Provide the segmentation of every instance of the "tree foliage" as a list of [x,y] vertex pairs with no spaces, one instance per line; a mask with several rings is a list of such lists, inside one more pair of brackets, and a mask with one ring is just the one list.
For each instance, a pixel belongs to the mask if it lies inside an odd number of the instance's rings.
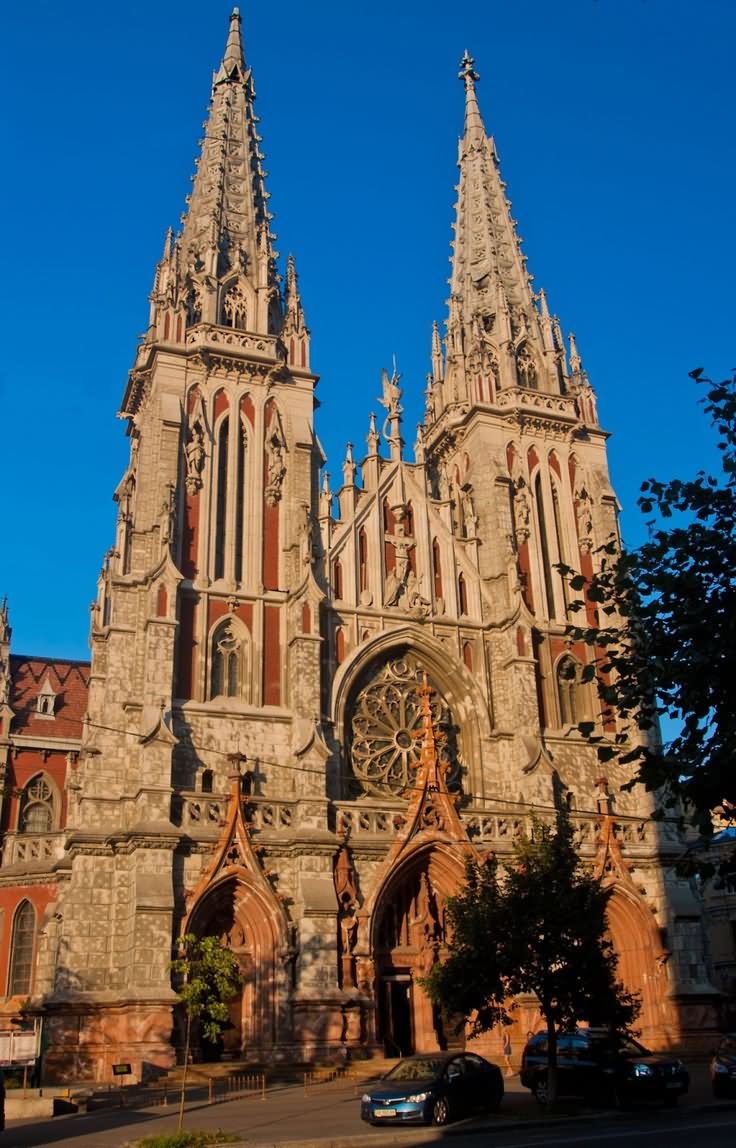
[[[661,812],[682,804],[692,825],[707,837],[712,831],[712,810],[725,804],[728,810],[736,806],[736,709],[733,686],[736,676],[736,376],[715,384],[698,369],[690,375],[707,389],[702,404],[716,431],[722,471],[718,476],[699,471],[693,479],[662,482],[652,478],[642,483],[639,507],[652,516],[649,538],[638,548],[619,555],[612,540],[598,550],[599,569],[591,580],[563,566],[572,587],[597,606],[597,618],[569,628],[571,638],[584,641],[595,651],[595,663],[587,668],[587,676],[596,678],[604,713],[616,717],[616,734],[604,733],[592,723],[581,723],[579,729],[597,746],[600,762],[615,760],[631,767],[633,780],[659,792]],[[661,717],[674,720],[678,732],[663,742],[657,736]],[[582,598],[572,605],[579,611],[586,609]]]
[[190,1057],[192,1023],[198,1020],[204,1037],[215,1042],[229,1020],[229,1002],[237,995],[242,985],[242,978],[237,960],[231,951],[223,947],[218,938],[211,936],[200,938],[193,934],[187,934],[181,939],[178,957],[170,963],[171,971],[181,980],[178,995],[186,1014],[184,1065],[179,1113],[179,1130],[182,1126],[188,1064]]
[[510,1019],[511,997],[534,993],[548,1031],[550,1095],[556,1092],[556,1053],[558,1033],[573,1030],[580,1020],[621,1030],[630,1027],[640,1006],[616,979],[617,960],[606,930],[606,908],[609,895],[595,876],[583,867],[575,850],[569,818],[560,812],[554,827],[533,818],[531,836],[519,839],[510,869],[502,876],[495,857],[482,864],[468,863],[464,890],[448,901],[447,910],[450,932],[446,961],[436,965],[423,983],[432,1001],[448,1013],[462,1017],[474,1036]]

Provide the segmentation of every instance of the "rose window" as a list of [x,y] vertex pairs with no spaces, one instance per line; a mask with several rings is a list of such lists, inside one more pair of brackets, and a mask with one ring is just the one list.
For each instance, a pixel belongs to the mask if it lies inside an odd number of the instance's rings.
[[[402,795],[413,783],[421,749],[421,699],[418,691],[422,681],[422,669],[407,658],[400,658],[383,665],[364,682],[354,701],[350,726],[350,757],[353,775],[361,791],[373,796]],[[436,732],[446,736],[439,753],[449,766],[446,778],[449,785],[457,784],[459,770],[449,709],[436,690],[430,702]]]

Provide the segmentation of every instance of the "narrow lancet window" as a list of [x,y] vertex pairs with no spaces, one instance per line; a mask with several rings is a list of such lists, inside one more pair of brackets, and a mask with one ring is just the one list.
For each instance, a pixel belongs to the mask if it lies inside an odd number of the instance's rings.
[[215,542],[215,552],[214,575],[216,579],[224,577],[225,569],[227,509],[227,480],[229,436],[229,421],[226,416],[220,424],[217,444],[216,503]]

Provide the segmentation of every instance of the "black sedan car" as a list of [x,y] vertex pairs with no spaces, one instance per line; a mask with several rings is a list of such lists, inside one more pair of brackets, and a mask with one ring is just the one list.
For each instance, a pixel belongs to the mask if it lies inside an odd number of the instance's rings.
[[361,1099],[361,1118],[373,1124],[396,1122],[403,1123],[416,1122],[444,1125],[461,1115],[476,1111],[494,1112],[502,1100],[504,1090],[502,1074],[497,1066],[472,1053],[430,1054],[404,1058],[367,1090]]
[[710,1071],[712,1091],[715,1098],[736,1098],[736,1033],[731,1033],[723,1036],[710,1061]]
[[[594,1102],[619,1106],[640,1101],[655,1101],[672,1107],[689,1088],[689,1074],[680,1060],[672,1056],[652,1053],[628,1036],[590,1028],[559,1035],[557,1048],[558,1090],[559,1096],[579,1096]],[[528,1042],[523,1052],[520,1077],[521,1083],[532,1091],[540,1104],[546,1104],[548,1099],[547,1068],[547,1033],[535,1034]]]

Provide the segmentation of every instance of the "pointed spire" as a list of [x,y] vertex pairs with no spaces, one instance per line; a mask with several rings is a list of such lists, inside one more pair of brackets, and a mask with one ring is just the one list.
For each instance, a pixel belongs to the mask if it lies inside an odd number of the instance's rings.
[[580,374],[581,368],[581,359],[578,352],[574,333],[570,332],[568,336],[569,346],[569,359],[571,372],[574,376]]
[[478,105],[475,87],[475,83],[479,81],[480,76],[474,69],[474,60],[466,50],[461,61],[461,70],[458,77],[464,81],[466,94],[464,134],[466,140],[483,140],[485,136],[485,129]]
[[273,329],[273,298],[279,296],[279,278],[276,270],[269,210],[257,117],[254,110],[255,92],[251,70],[245,65],[238,8],[233,10],[222,62],[213,79],[211,100],[191,194],[187,201],[181,241],[184,293],[194,293],[201,302],[199,320],[215,324],[226,321],[218,307],[217,282],[230,281],[234,277],[247,280],[258,298],[254,313],[247,315],[248,329],[263,333]]
[[346,451],[343,466],[343,482],[345,486],[355,486],[356,466],[353,456],[353,444],[349,441],[346,445]]
[[9,618],[7,597],[4,597],[0,606],[0,706],[9,704],[11,683],[10,672],[10,644],[12,632],[9,622]]
[[367,437],[368,452],[370,456],[374,456],[378,454],[378,449],[380,438],[377,430],[376,417],[375,413],[371,412],[369,416],[369,431]]
[[220,78],[225,79],[233,78],[235,72],[245,72],[245,66],[241,32],[241,19],[239,10],[236,6],[231,13],[228,37],[221,67],[215,82],[219,82]]

